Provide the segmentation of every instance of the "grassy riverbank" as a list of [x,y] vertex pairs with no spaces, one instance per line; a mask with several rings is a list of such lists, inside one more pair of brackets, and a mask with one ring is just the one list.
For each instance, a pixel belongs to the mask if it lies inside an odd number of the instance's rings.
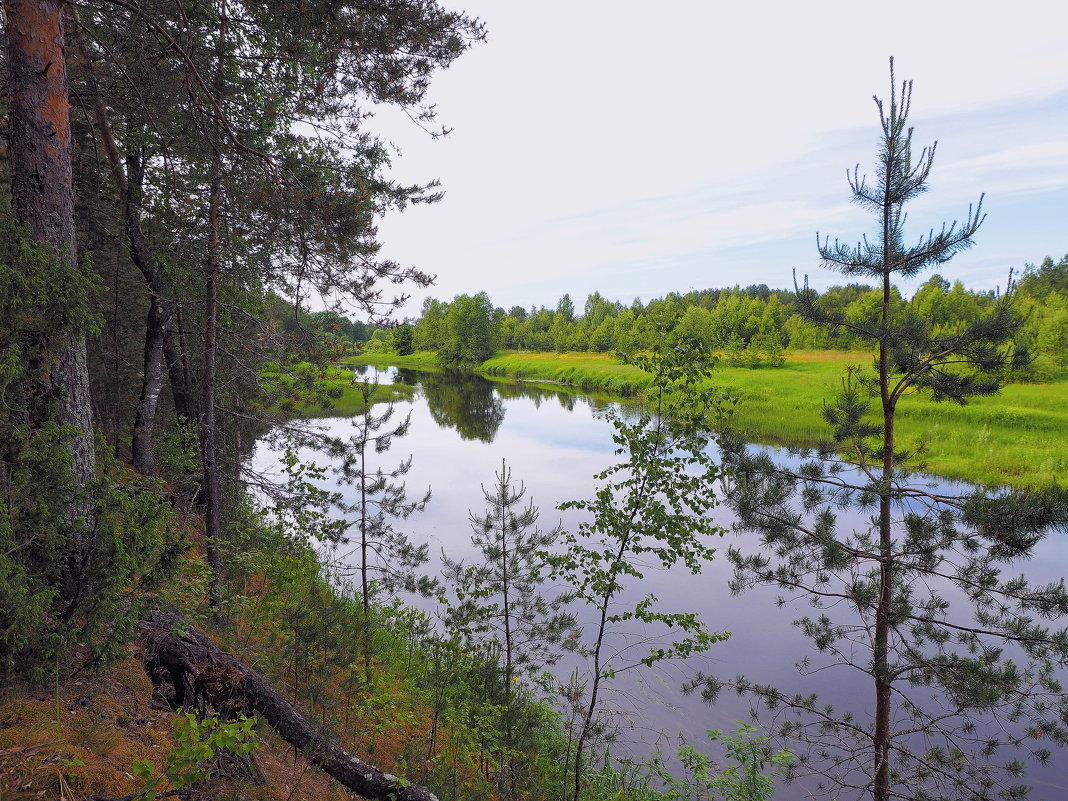
[[[286,399],[276,404],[275,410],[289,417],[332,417],[350,416],[363,412],[365,405],[359,386],[359,380],[352,370],[336,366],[318,367],[302,362],[285,372],[274,371],[264,376],[281,390],[280,394]],[[410,400],[416,392],[416,387],[404,385],[379,385],[371,399],[372,404],[401,400]],[[291,401],[289,397],[310,397],[314,400]],[[317,387],[313,393],[308,391],[313,384]]]
[[[1011,384],[993,398],[978,398],[964,407],[911,397],[898,409],[899,441],[911,448],[925,441],[928,470],[946,477],[981,483],[1032,486],[1068,481],[1068,379],[1039,384]],[[735,421],[758,442],[811,445],[829,434],[821,415],[822,401],[835,393],[848,366],[869,364],[868,354],[818,351],[790,353],[784,367],[776,369],[716,368],[713,384],[739,398]],[[488,360],[476,371],[484,375],[559,383],[581,390],[630,397],[640,396],[649,379],[636,368],[620,364],[610,354],[502,352]],[[418,368],[438,366],[433,353],[424,352],[402,357],[389,354],[366,354],[349,360],[354,363],[394,364]]]

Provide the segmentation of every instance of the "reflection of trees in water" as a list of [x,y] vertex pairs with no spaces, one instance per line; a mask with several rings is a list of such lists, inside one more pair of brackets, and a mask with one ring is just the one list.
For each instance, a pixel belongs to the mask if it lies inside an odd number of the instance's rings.
[[365,364],[356,365],[340,363],[336,363],[334,366],[339,369],[353,373],[355,377],[366,378],[370,366]]
[[538,409],[542,403],[553,398],[557,399],[563,408],[573,411],[577,402],[583,402],[585,400],[569,393],[544,388],[525,383],[508,383],[498,382],[494,384],[500,397],[506,399],[530,399]]
[[438,374],[430,373],[420,374],[420,383],[432,417],[439,426],[455,428],[464,440],[476,439],[491,443],[503,421],[505,412],[503,402],[496,392],[492,383],[478,376],[447,373]]
[[542,403],[555,398],[566,411],[573,411],[579,405],[589,406],[595,414],[603,414],[611,408],[617,408],[625,419],[629,420],[640,412],[640,407],[635,400],[610,400],[582,394],[575,394],[575,390],[552,389],[542,384],[520,382],[512,383],[496,382],[494,384],[500,397],[507,399],[520,398],[532,400],[536,408],[540,408]]
[[440,373],[398,368],[393,378],[394,383],[421,387],[432,417],[439,426],[455,428],[463,439],[475,439],[491,443],[505,416],[504,400],[529,399],[538,409],[544,403],[554,399],[567,411],[573,411],[579,405],[588,405],[596,412],[604,412],[616,403],[607,400],[588,397],[525,382],[490,381],[473,374],[448,371]]
[[427,374],[427,373],[405,368],[397,368],[392,380],[396,384],[410,386],[418,386]]

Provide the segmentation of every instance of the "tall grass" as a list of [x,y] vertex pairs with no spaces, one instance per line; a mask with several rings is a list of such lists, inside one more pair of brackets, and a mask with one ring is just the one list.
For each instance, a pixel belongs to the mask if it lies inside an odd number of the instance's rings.
[[372,353],[366,352],[353,356],[347,357],[341,360],[342,364],[359,365],[372,365],[406,367],[423,370],[440,370],[441,366],[435,351],[420,351],[415,353],[403,356],[391,353],[379,352]]

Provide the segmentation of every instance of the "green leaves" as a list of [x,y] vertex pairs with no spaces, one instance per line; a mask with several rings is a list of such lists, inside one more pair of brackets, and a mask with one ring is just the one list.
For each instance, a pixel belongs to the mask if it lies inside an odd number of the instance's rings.
[[[696,614],[663,611],[654,595],[647,595],[632,606],[618,604],[631,579],[642,579],[639,561],[650,559],[664,568],[684,568],[696,574],[715,553],[708,539],[726,532],[709,517],[717,502],[715,492],[719,471],[706,452],[710,440],[702,427],[705,419],[697,389],[708,376],[711,360],[696,338],[663,336],[649,353],[622,357],[654,377],[649,392],[652,409],[628,418],[615,408],[606,413],[621,460],[594,477],[601,483],[592,498],[567,502],[559,507],[587,513],[575,531],[563,534],[561,550],[544,553],[554,579],[564,581],[577,597],[597,611],[597,628],[590,649],[593,663],[589,705],[586,709],[576,747],[574,801],[581,795],[582,759],[587,738],[594,725],[601,682],[615,677],[618,672],[705,650],[728,635],[710,633]],[[632,620],[658,625],[678,634],[656,642],[646,653],[636,657],[626,648],[611,651],[606,646],[610,626]]]
[[340,494],[323,488],[328,470],[311,462],[301,462],[294,448],[288,447],[280,460],[287,479],[284,493],[278,494],[272,511],[280,526],[285,530],[323,543],[336,544],[341,543],[353,523],[331,513],[344,500]]
[[726,760],[716,760],[693,745],[683,745],[676,752],[676,764],[671,764],[659,753],[639,761],[623,760],[617,767],[606,763],[600,770],[588,772],[589,796],[597,801],[753,801],[767,801],[774,795],[776,778],[784,776],[796,757],[789,749],[773,751],[766,738],[757,735],[752,727],[742,724],[728,736],[719,730],[707,730],[708,741],[722,743],[726,752]]
[[240,715],[236,720],[223,720],[217,716],[200,718],[194,713],[180,711],[172,725],[175,746],[162,770],[149,761],[137,761],[130,767],[134,776],[143,786],[136,796],[137,801],[154,801],[160,794],[161,789],[169,787],[173,792],[210,777],[210,771],[205,764],[221,751],[242,755],[252,754],[259,746],[254,728],[257,718]]
[[439,361],[446,367],[470,367],[481,363],[491,356],[495,348],[494,333],[493,306],[487,294],[482,292],[473,296],[459,295],[448,304],[443,323],[443,340],[438,351]]

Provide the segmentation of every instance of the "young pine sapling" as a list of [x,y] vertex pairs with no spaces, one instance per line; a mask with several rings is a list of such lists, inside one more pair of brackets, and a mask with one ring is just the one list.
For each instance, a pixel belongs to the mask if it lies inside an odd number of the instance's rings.
[[547,599],[541,589],[548,572],[544,555],[560,535],[559,527],[548,532],[537,529],[538,511],[531,502],[524,504],[525,485],[513,483],[511,471],[503,462],[492,490],[481,487],[488,507],[480,516],[471,512],[472,542],[482,560],[468,564],[443,557],[445,579],[453,588],[457,601],[448,607],[446,625],[470,645],[500,654],[500,686],[503,697],[503,725],[502,754],[510,755],[503,761],[499,785],[503,796],[514,799],[517,793],[517,768],[514,752],[516,741],[516,684],[557,661],[563,651],[578,643],[575,617],[564,608],[571,598],[567,593]]
[[[869,320],[844,319],[825,308],[807,285],[798,290],[798,304],[809,321],[834,329],[845,328],[870,343],[876,355],[872,370],[850,372],[839,396],[823,408],[834,439],[815,451],[802,452],[800,464],[778,464],[766,451],[747,448],[741,438],[724,444],[724,460],[735,478],[728,500],[738,516],[737,529],[760,535],[760,549],[731,548],[736,593],[762,584],[782,589],[784,604],[804,600],[816,611],[795,621],[818,654],[800,661],[801,672],[850,671],[870,689],[865,704],[825,704],[809,693],[781,689],[744,678],[727,682],[703,676],[693,683],[710,699],[726,684],[765,703],[780,734],[800,745],[794,775],[818,776],[820,797],[988,801],[1026,797],[1021,756],[1048,761],[1050,745],[1068,745],[1068,704],[1057,671],[1068,665],[1068,633],[1058,621],[1068,610],[1064,580],[1035,585],[1024,576],[1003,575],[1004,567],[1028,558],[1049,529],[1068,525],[1068,505],[1063,490],[944,490],[905,469],[911,456],[896,437],[901,408],[920,395],[958,404],[999,391],[1006,371],[1027,361],[1012,343],[1023,322],[1012,304],[1012,284],[983,315],[947,328],[925,318],[897,295],[892,280],[910,278],[969,247],[984,218],[978,207],[959,224],[944,225],[906,245],[904,205],[925,191],[935,152],[933,145],[915,158],[908,126],[912,82],[894,85],[892,61],[890,103],[876,99],[882,131],[876,182],[871,186],[856,170],[848,177],[854,202],[876,215],[879,234],[854,246],[823,240],[819,249],[824,265],[847,275],[877,278],[882,300]],[[854,510],[855,519],[839,519],[845,510]]]

